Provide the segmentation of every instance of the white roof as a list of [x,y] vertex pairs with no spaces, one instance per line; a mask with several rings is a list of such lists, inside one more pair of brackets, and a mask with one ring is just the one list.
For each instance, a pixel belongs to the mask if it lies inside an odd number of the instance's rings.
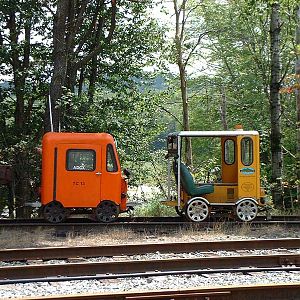
[[244,136],[249,136],[258,135],[260,134],[256,131],[249,131],[239,130],[236,130],[232,131],[182,131],[174,133],[170,133],[169,135],[175,135],[185,137],[220,137],[235,136],[239,136],[243,135]]

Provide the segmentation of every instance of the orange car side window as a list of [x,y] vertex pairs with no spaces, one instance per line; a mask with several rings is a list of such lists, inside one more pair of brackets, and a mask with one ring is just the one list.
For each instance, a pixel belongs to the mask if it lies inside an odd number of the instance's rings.
[[248,166],[250,166],[253,162],[253,142],[251,138],[249,137],[244,137],[241,141],[241,147],[242,161],[243,165]]
[[107,145],[106,160],[106,168],[108,172],[117,172],[118,170],[117,162],[116,159],[115,154],[113,148],[114,147],[110,144]]
[[95,170],[96,160],[96,154],[94,150],[82,149],[68,149],[67,152],[66,169],[69,171],[93,171]]

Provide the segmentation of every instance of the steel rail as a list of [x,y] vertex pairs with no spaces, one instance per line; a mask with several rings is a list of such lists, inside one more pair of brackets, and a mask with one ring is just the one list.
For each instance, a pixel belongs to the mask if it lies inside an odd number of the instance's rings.
[[[182,223],[185,219],[182,217],[177,216],[175,217],[119,217],[117,223],[132,223],[130,222],[137,223],[165,223],[165,222],[169,223],[178,222]],[[0,218],[0,225],[11,224],[34,224],[32,223],[41,224],[47,224],[54,225],[47,222],[43,219],[39,218],[33,219],[10,219]],[[68,218],[65,222],[59,224],[72,224],[77,223],[81,224],[85,223],[102,224],[97,221],[86,218]],[[285,216],[271,216],[271,219],[269,221],[300,221],[300,216],[290,215]],[[208,221],[214,222],[223,221],[225,218],[215,217],[211,217]],[[263,221],[268,221],[266,217],[264,216],[257,216],[255,219],[256,222]],[[191,222],[186,222],[189,223]]]
[[60,276],[62,275],[55,276],[41,277],[21,279],[8,279],[0,280],[0,285],[33,283],[38,282],[61,282],[66,281],[89,280],[102,280],[109,279],[126,278],[145,277],[170,276],[193,274],[199,274],[204,275],[204,274],[227,273],[241,273],[245,274],[263,272],[300,272],[300,267],[288,267],[252,268],[254,267],[248,268],[243,267],[241,268],[234,268],[212,269],[204,269],[169,271],[153,271],[129,273],[103,274],[79,276]]
[[113,299],[120,300],[163,300],[167,299],[206,300],[254,300],[276,300],[291,299],[298,300],[300,293],[300,283],[290,283],[288,284],[273,284],[253,285],[231,286],[222,287],[192,288],[185,289],[184,287],[177,289],[169,290],[147,291],[100,293],[73,295],[36,296],[24,298],[24,300],[42,299],[43,300],[102,300],[109,300]]
[[289,239],[269,239],[247,240],[218,241],[184,242],[168,243],[130,244],[118,245],[96,246],[62,247],[33,248],[13,249],[4,249],[0,250],[0,261],[15,261],[38,260],[61,259],[80,257],[88,258],[87,257],[111,256],[134,255],[154,252],[167,253],[187,253],[199,251],[218,251],[222,250],[227,251],[263,249],[279,249],[277,248],[291,249],[300,248],[300,238],[293,238]]
[[1,224],[0,227],[7,230],[13,229],[24,230],[31,230],[35,228],[55,229],[58,233],[58,235],[64,236],[68,232],[72,231],[89,230],[105,231],[115,229],[128,230],[132,230],[136,232],[142,232],[147,231],[151,232],[155,231],[162,232],[169,232],[173,230],[190,230],[188,229],[195,230],[205,228],[212,228],[217,225],[225,226],[228,228],[246,226],[253,228],[258,227],[275,226],[296,227],[300,227],[300,221],[286,221],[282,220],[274,221],[253,221],[248,223],[242,222],[232,222],[227,221],[221,222],[202,222],[198,223],[188,222],[178,222],[180,221],[172,222],[126,222],[102,223],[93,222],[73,223],[61,223],[55,224],[43,222],[44,223],[13,223]]
[[198,258],[165,259],[157,260],[133,260],[119,261],[78,263],[56,264],[29,265],[23,266],[10,266],[0,267],[0,279],[2,284],[7,279],[17,279],[40,278],[55,276],[85,276],[109,274],[125,274],[153,272],[161,272],[184,271],[190,270],[191,272],[206,269],[243,268],[241,267],[273,268],[284,267],[300,267],[300,254],[278,254],[274,255],[258,255],[236,256],[217,256]]

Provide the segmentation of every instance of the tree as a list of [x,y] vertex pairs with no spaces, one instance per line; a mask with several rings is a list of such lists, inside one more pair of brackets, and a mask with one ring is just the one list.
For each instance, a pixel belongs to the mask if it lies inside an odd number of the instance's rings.
[[[34,149],[39,146],[43,130],[43,117],[48,118],[50,113],[45,113],[45,105],[48,101],[49,90],[54,114],[54,129],[71,130],[89,131],[110,130],[117,136],[124,131],[124,127],[102,126],[107,112],[97,105],[104,105],[126,121],[124,125],[130,128],[134,127],[136,117],[128,108],[132,108],[134,112],[142,111],[145,119],[137,125],[143,134],[133,131],[131,137],[140,143],[149,141],[145,138],[146,127],[150,133],[157,124],[152,124],[149,119],[153,108],[144,103],[150,102],[146,95],[131,97],[132,91],[137,89],[144,90],[142,74],[144,66],[154,58],[153,54],[162,44],[162,31],[147,13],[151,1],[140,3],[124,1],[67,1],[63,0],[53,3],[31,1],[27,2],[16,0],[12,1],[1,1],[0,28],[0,78],[6,78],[0,85],[0,122],[1,134],[0,143],[1,157],[5,157],[6,162],[12,164],[14,170],[17,217],[25,217],[25,203],[35,200],[32,194],[33,184],[39,182],[39,156]],[[93,115],[97,115],[97,126],[93,127]],[[44,122],[46,130],[50,129],[49,119]],[[123,97],[108,96],[117,93]],[[95,113],[96,109],[104,115]],[[122,124],[118,118],[116,124]]]
[[[183,108],[183,130],[188,131],[190,130],[189,117],[188,103],[187,82],[187,76],[186,67],[188,60],[184,61],[183,54],[184,32],[187,19],[186,18],[186,4],[187,0],[183,0],[179,8],[178,5],[177,0],[174,0],[174,8],[176,20],[175,43],[176,54],[177,60],[177,64],[179,69],[180,79],[181,96]],[[191,139],[187,137],[185,147],[186,164],[191,166],[192,162],[192,148]]]
[[[282,21],[274,30],[274,25],[271,21],[272,9],[274,14],[276,2],[257,1],[230,1],[219,4],[207,0],[203,6],[203,11],[199,10],[199,19],[205,17],[209,40],[207,47],[210,51],[207,56],[213,66],[218,65],[210,81],[215,83],[217,82],[226,88],[228,126],[232,128],[235,123],[243,123],[244,127],[259,130],[262,138],[262,151],[261,156],[264,167],[262,174],[267,174],[270,183],[276,181],[274,186],[281,187],[277,183],[278,178],[281,182],[284,175],[287,180],[292,180],[295,168],[294,153],[296,153],[292,123],[296,121],[293,116],[293,105],[289,96],[283,95],[279,96],[280,85],[286,74],[292,71],[293,36],[294,20],[289,13],[295,4],[285,1],[280,4],[282,11]],[[273,194],[275,205],[281,205],[282,201]],[[282,144],[285,150],[284,164],[285,169],[281,169],[283,165]],[[281,47],[278,48],[278,36],[280,30]],[[272,168],[278,174],[272,175]],[[271,161],[277,157],[277,163]],[[284,58],[281,63],[279,56]],[[277,194],[282,192],[282,188]]]
[[[104,0],[98,1],[87,1],[77,2],[73,0],[60,0],[57,2],[56,13],[54,18],[53,35],[53,74],[50,87],[50,93],[51,105],[53,109],[53,114],[54,130],[58,131],[60,119],[60,110],[58,107],[58,100],[62,97],[64,88],[68,89],[71,93],[74,93],[77,76],[77,71],[83,69],[93,59],[93,65],[91,79],[90,93],[92,93],[96,73],[95,64],[95,59],[103,48],[103,44],[109,44],[112,38],[116,23],[116,0],[110,0],[110,16],[105,16],[105,9],[107,5]],[[49,112],[49,107],[46,115],[45,130],[50,131]],[[66,111],[70,111],[70,106],[68,106]],[[107,19],[109,24],[107,29]],[[93,42],[89,43],[92,38]]]
[[298,85],[298,88],[296,88],[296,99],[297,117],[296,121],[297,139],[297,154],[296,159],[297,159],[296,163],[297,177],[297,200],[300,201],[300,6],[299,4],[296,8],[296,18],[297,22],[296,33],[296,38],[295,36],[296,43],[295,48],[296,46],[296,60],[295,69],[296,77],[296,81]]
[[[50,93],[52,106],[56,111],[54,118],[57,130],[59,121],[63,129],[68,130],[72,128],[72,116],[77,113],[73,111],[71,103],[74,96],[82,96],[84,89],[89,94],[89,103],[84,104],[88,106],[93,103],[96,90],[99,85],[110,85],[113,89],[115,85],[125,84],[139,75],[142,65],[147,63],[146,53],[150,56],[154,49],[160,46],[160,34],[157,24],[147,16],[147,8],[151,7],[151,0],[140,3],[113,0],[109,1],[100,0],[77,2],[73,0],[59,0],[57,4],[54,20],[53,41],[53,74],[51,82]],[[82,107],[81,111],[82,115],[87,111],[88,107]],[[46,127],[49,131],[49,120],[46,119]]]
[[[57,107],[57,102],[63,94],[63,88],[66,82],[67,68],[67,48],[66,39],[65,35],[67,26],[66,25],[68,13],[69,5],[69,0],[59,0],[57,3],[57,10],[54,18],[53,31],[53,74],[51,79],[50,90],[50,104],[47,102],[47,108],[45,118],[45,131],[59,131],[59,127],[60,115],[59,111]],[[50,109],[49,104],[51,105],[52,119],[53,124],[50,124]]]
[[271,142],[271,151],[272,173],[272,197],[275,205],[281,205],[283,197],[282,180],[283,158],[281,140],[281,105],[279,92],[281,83],[280,49],[280,11],[280,6],[278,2],[276,2],[271,5],[270,34],[270,52],[271,56],[270,61],[271,72],[270,77],[270,110],[271,132],[270,140]]
[[40,126],[42,119],[43,102],[40,100],[47,94],[47,84],[45,75],[47,72],[44,68],[47,63],[47,49],[45,45],[34,40],[32,36],[38,34],[37,23],[42,28],[41,31],[47,27],[47,21],[43,16],[43,10],[39,2],[35,1],[1,1],[0,5],[1,9],[0,20],[0,42],[1,48],[0,52],[1,62],[1,66],[0,70],[1,78],[7,78],[6,82],[0,86],[0,90],[1,140],[0,141],[2,156],[6,158],[6,161],[12,165],[15,184],[15,201],[16,217],[25,217],[25,203],[30,200],[30,195],[31,183],[35,176],[38,164],[38,157],[31,161],[34,156],[34,149],[40,137]]
[[[175,16],[175,26],[174,49],[175,60],[179,71],[180,85],[182,105],[183,121],[183,130],[190,131],[188,84],[188,74],[187,70],[198,50],[203,38],[209,33],[205,31],[202,31],[201,22],[198,22],[196,26],[193,20],[194,13],[201,4],[186,0],[179,1],[177,0],[173,0]],[[190,138],[186,138],[185,147],[185,157],[187,166],[192,164],[192,146]]]

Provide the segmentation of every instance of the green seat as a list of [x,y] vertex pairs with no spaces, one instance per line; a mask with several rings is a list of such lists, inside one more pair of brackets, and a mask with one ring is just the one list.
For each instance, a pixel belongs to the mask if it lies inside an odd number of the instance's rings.
[[193,177],[186,166],[182,163],[180,165],[181,179],[181,183],[183,188],[187,194],[193,197],[200,196],[206,194],[208,194],[214,192],[214,186],[212,185],[207,184],[199,186],[196,186]]

